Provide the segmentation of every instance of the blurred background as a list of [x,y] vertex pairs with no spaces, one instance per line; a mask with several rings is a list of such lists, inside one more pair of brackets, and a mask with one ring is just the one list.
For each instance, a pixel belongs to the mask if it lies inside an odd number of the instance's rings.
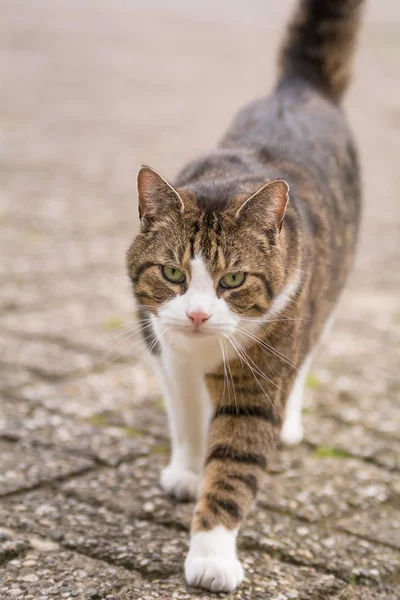
[[[140,360],[143,353],[135,331],[132,292],[125,271],[125,252],[138,227],[135,173],[144,162],[171,179],[187,161],[215,146],[238,109],[248,101],[268,93],[275,81],[277,47],[295,1],[159,0],[2,0],[0,7],[0,455],[0,524],[0,571],[5,595],[43,597],[43,580],[59,592],[63,586],[86,597],[138,598],[150,581],[160,597],[188,598],[180,574],[192,506],[177,506],[160,495],[156,478],[168,452],[166,424],[156,382]],[[399,496],[400,416],[400,144],[400,4],[394,0],[369,1],[356,61],[353,84],[344,103],[358,142],[364,178],[364,216],[356,267],[338,308],[335,327],[323,346],[308,382],[305,443],[298,449],[281,452],[258,510],[243,532],[243,549],[253,598],[337,598],[397,598],[400,534]],[[74,564],[86,573],[64,586],[66,573],[75,573]],[[294,526],[293,516],[304,524]]]

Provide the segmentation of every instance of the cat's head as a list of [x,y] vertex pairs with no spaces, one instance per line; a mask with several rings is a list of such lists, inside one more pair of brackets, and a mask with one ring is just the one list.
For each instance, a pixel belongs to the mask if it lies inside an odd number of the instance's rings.
[[280,241],[280,233],[288,199],[289,185],[283,180],[275,180],[249,193],[249,187],[231,186],[222,181],[202,182],[176,189],[150,167],[143,167],[138,174],[139,211],[142,225],[128,252],[128,268],[139,307],[144,307],[154,315],[158,333],[167,330],[200,341],[210,337],[229,335],[243,328],[247,329],[250,322],[259,322],[270,313],[282,288],[285,276],[285,251]]

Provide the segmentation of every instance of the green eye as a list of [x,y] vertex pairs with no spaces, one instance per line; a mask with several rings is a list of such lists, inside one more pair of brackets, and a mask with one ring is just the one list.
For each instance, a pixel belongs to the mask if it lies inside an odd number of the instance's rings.
[[182,270],[172,267],[166,266],[162,266],[162,272],[165,278],[169,281],[173,283],[183,283],[185,280],[185,275]]
[[238,272],[236,273],[230,273],[224,276],[220,281],[220,285],[224,288],[236,288],[243,284],[245,279],[245,273],[243,272]]

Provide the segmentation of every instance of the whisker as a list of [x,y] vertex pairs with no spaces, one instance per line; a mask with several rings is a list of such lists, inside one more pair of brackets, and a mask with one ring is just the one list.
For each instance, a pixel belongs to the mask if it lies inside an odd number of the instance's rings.
[[240,317],[240,321],[241,320],[252,322],[260,322],[261,324],[265,324],[278,322],[291,321],[302,321],[309,322],[310,320],[311,319],[295,318],[289,318],[271,319],[267,319],[264,317]]
[[252,359],[248,353],[245,350],[238,340],[235,340],[235,342],[246,356],[249,361],[253,364],[259,376],[263,377],[264,379],[270,383],[271,383],[281,391],[285,393],[287,391],[283,389],[271,379],[264,373],[261,370],[258,366]]
[[[257,383],[270,403],[274,411],[276,411],[276,409],[269,395],[263,387],[259,381],[254,370],[248,362],[245,356],[243,356],[243,359],[245,363],[249,368],[251,372]],[[236,351],[238,355],[240,355],[239,351],[235,345],[232,339],[228,337],[228,339],[231,343]],[[242,352],[244,352],[243,348],[242,348],[239,343],[239,346]],[[246,352],[244,354],[249,358]],[[237,343],[237,340],[234,341]]]
[[271,346],[254,334],[249,332],[242,328],[238,327],[237,331],[243,335],[247,335],[251,339],[275,355],[294,369],[299,370],[297,366],[287,357]]
[[110,341],[125,335],[129,333],[136,333],[142,330],[149,326],[149,323],[139,323],[135,328],[120,332],[114,335],[110,338]]
[[225,357],[223,348],[222,343],[220,339],[218,339],[218,340],[221,350],[223,360],[224,374],[224,380],[222,396],[220,400],[219,406],[219,410],[222,406],[225,394],[226,384],[227,375],[226,374],[226,370]]
[[[135,348],[145,341],[153,336],[154,334],[152,331],[149,335],[144,338],[139,340],[132,346],[130,346],[128,350],[125,352],[130,352]],[[107,363],[109,365],[111,364],[118,359],[125,353],[123,352],[116,357]],[[127,341],[128,338],[122,341]],[[120,345],[119,343],[117,346]]]
[[[228,366],[229,362],[227,350],[225,343],[225,340],[221,340],[224,348],[225,364],[225,372],[227,384],[228,394],[228,399],[229,407],[231,404],[231,388],[232,382],[229,377],[229,375]],[[235,388],[232,388],[232,393],[234,389]]]

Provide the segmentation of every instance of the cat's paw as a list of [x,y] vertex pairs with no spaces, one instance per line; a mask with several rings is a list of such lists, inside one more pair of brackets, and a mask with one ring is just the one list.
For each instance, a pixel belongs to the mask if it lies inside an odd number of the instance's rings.
[[188,585],[196,587],[201,587],[214,592],[231,592],[240,584],[244,576],[243,568],[237,558],[206,557],[199,555],[197,556],[190,553],[185,562],[185,574]]
[[207,589],[214,592],[231,592],[240,584],[244,576],[243,568],[236,555],[236,540],[237,530],[228,530],[221,525],[212,530],[195,533],[191,536],[190,549],[185,562],[185,574],[188,585]]
[[162,488],[169,494],[173,496],[178,500],[184,501],[196,499],[199,491],[201,475],[191,470],[170,464],[161,472],[160,483]]
[[303,439],[304,431],[300,419],[293,419],[285,419],[281,432],[280,437],[281,442],[286,445],[290,446],[299,444]]

